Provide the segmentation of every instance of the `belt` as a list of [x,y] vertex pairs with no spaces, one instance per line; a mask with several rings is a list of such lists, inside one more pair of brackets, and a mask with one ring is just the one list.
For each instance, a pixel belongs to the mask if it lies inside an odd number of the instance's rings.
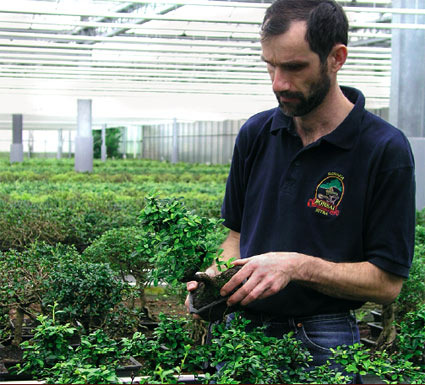
[[272,315],[264,313],[252,312],[248,310],[244,310],[241,314],[242,316],[251,321],[257,323],[275,323],[291,325],[295,323],[304,321],[309,320],[320,320],[340,318],[347,317],[353,314],[349,311],[335,313],[323,314],[319,314],[307,316],[289,316],[287,317],[283,316]]

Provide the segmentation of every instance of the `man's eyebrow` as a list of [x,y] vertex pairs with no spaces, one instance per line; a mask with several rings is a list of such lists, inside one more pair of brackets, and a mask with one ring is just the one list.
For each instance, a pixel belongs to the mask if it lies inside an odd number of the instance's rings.
[[262,55],[261,56],[261,60],[268,64],[273,64],[271,65],[277,66],[288,69],[301,69],[306,67],[310,64],[306,61],[296,61],[278,64],[275,64],[268,60]]

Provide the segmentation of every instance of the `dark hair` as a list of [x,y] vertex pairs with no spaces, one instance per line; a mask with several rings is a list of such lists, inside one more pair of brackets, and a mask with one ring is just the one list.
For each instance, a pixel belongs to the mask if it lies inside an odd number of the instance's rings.
[[285,33],[289,28],[292,21],[306,21],[307,25],[306,40],[309,44],[312,51],[318,54],[321,62],[324,63],[335,44],[340,43],[347,45],[348,41],[348,20],[341,6],[332,0],[276,0],[266,11],[262,25],[261,32],[261,39],[264,41],[270,37],[279,35]]

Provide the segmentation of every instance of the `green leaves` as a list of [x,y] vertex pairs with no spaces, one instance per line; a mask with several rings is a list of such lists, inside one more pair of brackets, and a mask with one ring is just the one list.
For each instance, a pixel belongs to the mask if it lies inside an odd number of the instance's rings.
[[293,383],[299,382],[300,378],[310,359],[310,354],[290,335],[284,335],[282,339],[267,337],[264,333],[264,327],[253,328],[249,326],[250,321],[237,314],[235,318],[230,325],[218,324],[212,330],[213,339],[210,346],[211,366],[222,365],[222,369],[211,377],[215,383]]
[[400,318],[401,318],[407,313],[414,310],[419,305],[425,303],[425,227],[417,224],[415,235],[415,250],[411,268],[409,274],[409,278],[404,283],[401,292],[396,301],[397,306],[396,311]]
[[405,360],[409,360],[420,367],[425,372],[425,352],[424,348],[425,344],[425,303],[419,305],[416,311],[412,311],[406,315],[399,325],[400,330],[396,338],[396,346],[400,352],[400,356]]
[[401,355],[397,353],[391,355],[386,351],[375,351],[372,353],[370,349],[365,348],[362,344],[355,344],[351,346],[340,346],[335,349],[330,349],[333,353],[330,362],[334,361],[343,365],[346,372],[351,373],[358,373],[362,375],[367,374],[377,376],[389,383],[402,383],[408,381],[413,384],[417,380],[422,381],[425,377],[423,371],[418,367]]
[[152,280],[156,285],[162,280],[172,285],[191,280],[196,272],[204,270],[213,263],[218,248],[220,235],[219,226],[222,220],[209,219],[198,215],[186,209],[182,200],[160,199],[154,196],[148,196],[145,201],[145,206],[140,215],[140,223],[145,232],[153,233],[149,240],[145,239],[138,247],[138,251],[142,251],[148,243],[155,254],[149,259],[155,268],[150,272]]
[[88,332],[89,331],[102,326],[107,318],[108,314],[122,299],[127,286],[110,267],[108,264],[98,263],[91,263],[80,258],[68,259],[64,258],[60,260],[46,281],[48,289],[43,298],[43,305],[46,306],[50,304],[57,303],[58,309],[62,310],[61,319],[76,323],[78,320]]

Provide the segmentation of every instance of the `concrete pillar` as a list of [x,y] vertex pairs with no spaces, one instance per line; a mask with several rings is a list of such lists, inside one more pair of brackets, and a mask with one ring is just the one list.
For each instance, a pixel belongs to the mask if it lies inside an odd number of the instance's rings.
[[102,124],[101,135],[101,158],[102,162],[105,162],[107,157],[106,137],[106,124],[104,124],[103,126]]
[[69,130],[68,135],[68,158],[71,158],[72,156],[72,130]]
[[23,115],[21,114],[12,114],[12,142],[10,150],[10,162],[13,163],[18,162],[22,162],[23,160]]
[[[415,159],[416,177],[416,205],[418,210],[425,208],[425,137],[425,65],[425,29],[392,29],[392,67],[390,109],[390,122],[404,131],[409,138]],[[393,8],[425,9],[425,0],[392,0]],[[399,15],[393,14],[393,23],[425,24],[425,15]]]
[[[392,29],[392,69],[391,86],[390,109],[390,122],[405,132],[408,137],[425,137],[425,68],[424,64],[425,60],[425,29]],[[407,15],[393,14],[393,23],[425,24],[425,15]],[[425,0],[393,0],[392,3],[393,8],[425,9]]]
[[122,141],[123,155],[123,159],[126,159],[127,157],[127,126],[123,127]]
[[31,158],[33,152],[34,146],[34,138],[33,131],[31,130],[29,130],[28,135],[28,158]]
[[145,126],[141,126],[141,133],[140,131],[141,137],[140,154],[140,158],[143,159],[145,154],[145,147],[144,138]]
[[172,135],[172,157],[171,161],[172,163],[176,163],[179,161],[179,157],[178,138],[178,124],[176,118],[173,120]]
[[78,172],[91,172],[93,169],[93,147],[92,124],[92,101],[88,99],[78,99],[78,114],[77,135],[75,138],[75,170]]
[[417,210],[421,210],[425,208],[425,138],[411,138],[409,139],[412,149],[415,160],[416,182],[416,206]]
[[63,140],[62,129],[59,129],[58,132],[58,144],[57,155],[57,159],[61,159],[62,158],[63,146]]

